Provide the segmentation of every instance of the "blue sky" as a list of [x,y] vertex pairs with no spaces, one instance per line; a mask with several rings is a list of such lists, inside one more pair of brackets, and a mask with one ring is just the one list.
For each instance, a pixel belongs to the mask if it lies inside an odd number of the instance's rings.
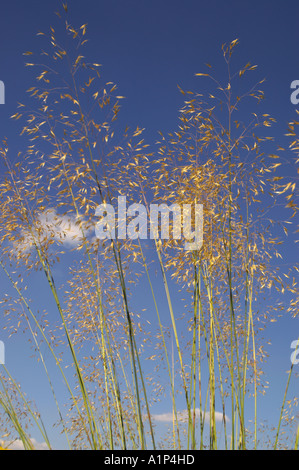
[[[281,145],[287,145],[286,137],[287,123],[296,118],[296,108],[290,101],[290,83],[299,78],[299,55],[296,47],[299,42],[298,16],[299,6],[297,1],[259,1],[183,0],[108,0],[70,0],[68,4],[71,21],[77,26],[87,22],[89,43],[86,48],[86,53],[93,61],[102,63],[104,78],[118,84],[119,94],[127,97],[123,101],[119,121],[120,126],[140,127],[145,128],[145,139],[153,143],[158,137],[157,131],[166,133],[176,128],[178,121],[178,111],[182,104],[182,96],[177,87],[201,92],[208,82],[195,77],[196,72],[205,72],[204,63],[215,64],[216,74],[222,72],[221,44],[238,38],[240,42],[235,53],[236,64],[244,65],[248,62],[258,65],[256,80],[267,79],[263,87],[265,94],[264,108],[278,120],[272,131]],[[35,34],[46,29],[57,20],[53,12],[61,5],[58,1],[11,0],[2,2],[0,20],[0,78],[5,84],[6,104],[0,106],[0,139],[7,137],[11,156],[22,150],[23,140],[17,136],[19,123],[8,118],[16,112],[17,103],[23,101],[27,90],[33,83],[32,69],[23,67],[27,59],[22,54],[27,51],[36,50],[39,44]],[[267,416],[277,413],[282,396],[286,379],[286,371],[290,365],[290,343],[299,336],[299,321],[284,317],[280,322],[271,324],[265,335],[273,344],[268,348],[269,356],[265,369],[270,383],[269,395],[272,399],[261,399],[261,413]],[[41,406],[45,413],[51,415],[46,392],[35,371],[27,366],[28,349],[22,340],[8,339],[0,328],[0,339],[5,340],[7,365],[16,375],[17,380],[23,381],[28,394],[33,391],[41,398]],[[294,379],[291,385],[291,395],[298,391],[298,379]],[[8,288],[0,274],[2,296]],[[294,257],[294,253],[287,252],[290,261]],[[0,180],[3,168],[0,161]],[[35,282],[39,285],[38,275]]]
[[[284,131],[287,122],[295,116],[294,107],[290,101],[290,82],[296,79],[298,67],[295,46],[298,40],[298,31],[296,23],[296,12],[298,7],[295,1],[281,2],[230,1],[226,4],[219,1],[201,2],[193,0],[181,1],[122,1],[97,2],[90,0],[84,2],[73,0],[68,4],[73,22],[87,22],[90,42],[88,51],[102,63],[105,76],[119,85],[119,92],[127,98],[123,106],[122,117],[133,126],[144,126],[151,137],[155,137],[158,130],[166,131],[173,129],[177,119],[177,111],[182,103],[182,97],[178,91],[177,83],[184,89],[200,90],[201,83],[193,74],[201,72],[206,62],[221,65],[221,44],[239,37],[240,43],[236,58],[259,65],[259,78],[267,78],[265,88],[267,109],[279,120],[280,129]],[[60,2],[41,1],[29,1],[25,3],[18,1],[5,2],[1,14],[0,50],[1,78],[6,83],[7,106],[1,109],[1,117],[6,119],[15,108],[17,101],[23,99],[25,90],[32,81],[32,71],[24,68],[25,58],[22,53],[37,46],[35,32],[48,28],[50,22],[55,23],[53,12]]]

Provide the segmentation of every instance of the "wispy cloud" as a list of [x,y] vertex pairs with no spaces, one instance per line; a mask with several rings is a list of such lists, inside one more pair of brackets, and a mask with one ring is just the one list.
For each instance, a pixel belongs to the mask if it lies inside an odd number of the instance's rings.
[[[151,415],[151,417],[154,421],[164,423],[172,423],[175,418],[173,413],[171,412],[166,412],[168,413],[155,414]],[[182,422],[188,421],[188,413],[187,409],[182,411],[177,412],[178,420]],[[223,420],[223,413],[216,411],[215,414],[215,418],[217,422],[222,422]],[[200,409],[196,407],[195,411],[195,415],[198,420],[200,417]],[[209,412],[205,412],[205,420],[208,420],[210,416]],[[229,420],[227,416],[225,416],[226,421],[229,422]],[[191,411],[192,415],[193,415],[193,410]]]
[[[5,449],[14,450],[24,450],[24,446],[21,440],[17,439],[13,441],[0,441],[0,446]],[[38,443],[36,439],[32,438],[31,442],[35,450],[48,450],[48,447],[46,443]]]
[[[50,208],[39,215],[36,221],[36,226],[32,228],[32,233],[28,230],[23,230],[22,237],[22,244],[17,248],[23,251],[29,251],[34,244],[34,240],[38,240],[42,244],[51,239],[56,242],[60,243],[70,248],[77,246],[82,238],[82,232],[78,218],[73,215],[61,215],[57,213],[56,209]],[[86,224],[81,218],[85,236],[90,235],[92,229],[86,226]]]

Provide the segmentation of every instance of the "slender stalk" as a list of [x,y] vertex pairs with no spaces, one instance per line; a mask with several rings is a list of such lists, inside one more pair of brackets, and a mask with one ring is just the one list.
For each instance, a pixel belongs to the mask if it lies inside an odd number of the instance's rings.
[[187,407],[188,417],[188,426],[191,427],[192,425],[191,407],[190,402],[187,385],[181,349],[174,315],[171,298],[170,294],[166,275],[161,255],[161,248],[156,239],[155,244],[160,266],[162,273],[164,287],[166,294],[169,309],[170,313],[175,340],[179,358],[184,390]]
[[174,386],[172,373],[171,371],[168,353],[166,345],[166,342],[160,315],[153,286],[151,280],[148,268],[146,261],[139,238],[138,239],[139,247],[143,263],[146,273],[154,303],[159,325],[160,331],[161,336],[163,344],[163,348],[167,365],[167,368],[171,386],[171,393],[175,423],[177,437],[178,441],[178,447],[181,448],[181,443],[179,429],[177,411],[175,396]]

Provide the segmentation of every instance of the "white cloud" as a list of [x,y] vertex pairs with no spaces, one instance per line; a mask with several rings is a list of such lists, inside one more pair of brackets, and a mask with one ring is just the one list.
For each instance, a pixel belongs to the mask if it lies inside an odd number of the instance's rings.
[[[28,251],[32,248],[35,239],[39,240],[40,243],[44,243],[47,239],[52,238],[54,241],[59,242],[68,247],[74,247],[79,244],[82,237],[82,233],[79,222],[76,216],[72,215],[59,215],[56,210],[51,208],[45,211],[38,216],[36,227],[32,229],[33,235],[27,230],[22,232],[23,239],[22,246],[18,246],[17,250]],[[92,229],[87,227],[83,220],[84,235],[89,235]]]
[[[175,418],[174,414],[170,412],[168,413],[155,414],[151,415],[152,419],[157,422],[170,423],[172,423]],[[188,413],[187,409],[182,411],[177,411],[178,420],[182,422],[187,421],[188,419]],[[223,420],[223,413],[216,411],[215,414],[215,418],[217,422],[222,422]],[[200,419],[200,410],[201,409],[197,408],[195,410],[195,414],[196,418]],[[209,412],[205,412],[205,420],[209,420]],[[227,416],[225,417],[228,423],[230,421],[229,420]],[[191,413],[193,417],[193,410],[191,410]]]
[[[22,441],[20,439],[16,439],[16,440],[9,442],[11,441],[0,441],[0,446],[5,449],[14,450],[24,450],[24,446]],[[31,442],[35,450],[48,450],[48,447],[46,443],[38,443],[36,439],[32,438]]]
[[44,231],[45,236],[49,235],[54,237],[57,241],[60,241],[67,245],[74,246],[78,244],[79,240],[82,236],[82,232],[80,228],[79,221],[73,216],[62,216],[58,214],[55,209],[50,209],[43,213],[39,217],[39,222]]

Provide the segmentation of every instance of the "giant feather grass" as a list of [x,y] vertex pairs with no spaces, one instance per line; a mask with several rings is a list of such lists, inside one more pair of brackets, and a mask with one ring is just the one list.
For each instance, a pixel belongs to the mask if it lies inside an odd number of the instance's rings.
[[[182,92],[186,99],[180,114],[180,129],[157,142],[157,151],[149,153],[140,128],[131,134],[127,129],[121,141],[117,141],[113,127],[120,108],[115,84],[102,83],[97,64],[88,64],[78,52],[86,32],[86,24],[76,30],[67,21],[64,33],[73,40],[75,49],[68,52],[52,27],[49,35],[50,43],[49,64],[45,64],[37,78],[43,89],[33,87],[28,91],[38,104],[29,115],[22,133],[30,139],[27,157],[13,166],[9,163],[5,144],[2,152],[9,176],[1,185],[1,267],[22,305],[19,327],[25,321],[48,380],[58,415],[58,421],[70,448],[111,449],[142,449],[159,447],[152,408],[158,397],[159,384],[154,376],[149,379],[146,374],[145,352],[149,338],[141,325],[144,319],[130,310],[138,296],[138,276],[145,275],[157,322],[157,338],[150,330],[150,344],[162,352],[156,366],[165,365],[167,382],[164,395],[170,398],[173,416],[170,441],[163,444],[176,449],[244,449],[258,447],[258,395],[261,385],[259,360],[263,352],[258,346],[260,325],[255,306],[265,286],[270,285],[297,295],[296,286],[283,284],[269,253],[278,244],[274,235],[265,240],[261,229],[256,228],[263,218],[253,219],[253,205],[265,205],[277,198],[293,200],[294,186],[276,174],[280,166],[262,153],[272,138],[259,135],[261,129],[270,127],[275,121],[265,113],[260,120],[255,113],[241,129],[237,116],[242,99],[235,95],[234,80],[257,67],[248,64],[237,74],[231,73],[231,59],[237,40],[222,48],[226,69],[228,85],[222,85],[211,73],[198,73],[198,77],[208,77],[217,88],[205,99],[194,92]],[[152,240],[149,261],[141,240],[94,240],[90,235],[94,211],[98,204],[116,201],[118,194],[126,194],[131,201],[143,201],[148,211],[151,200],[182,204],[197,201],[204,204],[204,243],[202,249],[191,253],[185,252],[180,240]],[[54,197],[58,209],[75,215],[79,236],[74,248],[81,261],[78,270],[74,268],[62,301],[53,269],[55,232],[42,228],[39,217],[49,207]],[[21,276],[33,269],[42,270],[58,312],[62,339],[56,339],[51,325],[43,326],[22,289],[18,285],[9,269],[10,263]],[[8,435],[15,434],[23,443],[25,449],[33,449],[32,441],[1,377],[2,388],[0,402],[8,423]],[[70,401],[66,417],[36,334],[35,328],[45,343],[67,388]],[[43,421],[39,419],[12,377],[6,371],[15,395],[37,426],[48,447],[52,448]],[[277,449],[293,366],[288,378],[272,447]],[[179,287],[187,298],[183,318],[178,318],[176,311],[177,296],[172,294]],[[249,438],[247,404],[252,401],[254,418],[253,441]],[[261,81],[242,96],[262,100]],[[74,386],[66,376],[62,366],[74,367]],[[152,261],[159,272],[159,284],[151,277],[150,266]],[[22,242],[28,235],[28,249],[14,250],[15,242]],[[168,325],[175,347],[170,355],[170,345],[164,324]],[[59,60],[67,66],[69,75],[60,77]],[[159,306],[162,288],[169,315]],[[286,210],[297,212],[296,203],[289,204]],[[295,311],[297,300],[291,299],[289,310]],[[50,57],[55,57],[57,70],[50,66]],[[294,448],[298,448],[298,428],[294,436]],[[219,413],[224,435],[219,435]],[[64,348],[62,356],[55,352],[55,347]],[[92,354],[85,352],[92,343]],[[290,133],[294,134],[294,124],[290,124]],[[130,277],[136,274],[137,278],[132,284]]]

